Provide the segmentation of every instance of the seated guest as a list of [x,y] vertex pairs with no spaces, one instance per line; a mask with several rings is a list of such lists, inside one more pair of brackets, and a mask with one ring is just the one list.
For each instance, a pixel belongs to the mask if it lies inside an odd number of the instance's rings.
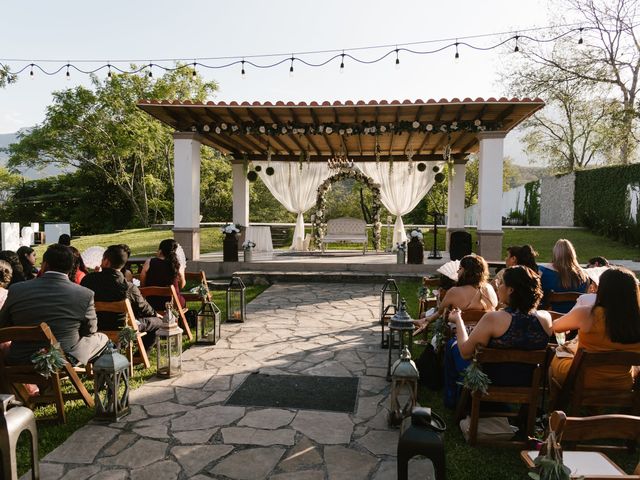
[[74,260],[72,269],[69,275],[70,280],[79,285],[88,272],[81,255],[77,248],[69,246],[73,254]]
[[16,253],[18,257],[19,261],[22,266],[25,280],[29,280],[34,278],[37,276],[38,270],[35,265],[36,265],[36,253],[34,249],[28,246],[23,246],[18,249]]
[[59,236],[58,243],[59,244],[69,246],[71,245],[71,239],[70,235],[66,234],[62,234]]
[[[133,282],[134,278],[132,270],[125,264],[126,265],[122,267],[121,271],[128,283],[129,282]],[[126,244],[119,244],[120,247],[125,251],[126,255],[126,256],[127,263],[131,255],[131,251],[130,247]]]
[[[176,252],[178,244],[172,239],[165,239],[160,244],[156,257],[148,259],[145,263],[140,273],[140,282],[142,287],[151,286],[156,286],[165,287],[173,285],[178,293],[186,284],[184,270],[184,266],[180,266]],[[165,307],[165,303],[170,301],[170,298],[162,297],[149,297],[147,302],[156,310],[164,311]],[[182,307],[186,307],[186,300],[179,294],[179,299]]]
[[415,322],[418,326],[422,327],[443,315],[445,310],[453,308],[464,310],[474,309],[481,310],[494,310],[497,305],[498,301],[496,294],[492,286],[488,282],[489,273],[487,264],[483,257],[474,255],[467,255],[461,259],[458,274],[458,281],[455,287],[448,289],[444,297],[440,303],[438,310],[433,314]]
[[12,268],[12,275],[11,282],[8,284],[10,285],[26,280],[23,269],[18,256],[15,252],[8,250],[4,250],[0,252],[0,260],[4,260],[10,264]]
[[[57,244],[49,246],[43,257],[42,269],[44,275],[31,281],[18,283],[11,286],[6,301],[0,312],[0,327],[15,326],[36,326],[42,322],[46,322],[70,360],[86,364],[99,355],[109,342],[107,336],[97,331],[97,321],[92,291],[71,282],[68,277],[73,264],[73,255],[69,247]],[[7,361],[16,364],[30,363],[30,356],[42,346],[23,342],[13,341]]]
[[[559,239],[556,243],[553,249],[552,261],[549,267],[540,266],[541,282],[545,297],[552,292],[577,292],[586,293],[589,286],[589,278],[579,265],[577,259],[574,247],[570,241],[565,239]],[[576,302],[560,302],[551,305],[551,310],[562,313],[568,313]]]
[[7,297],[8,291],[7,289],[10,283],[12,275],[12,268],[10,264],[4,260],[0,260],[0,309],[4,303]]
[[610,265],[608,260],[604,257],[600,256],[597,256],[590,259],[589,259],[588,263],[587,268],[603,267],[607,267]]
[[[552,333],[552,323],[550,313],[536,309],[543,296],[538,275],[527,266],[515,266],[506,269],[498,291],[500,302],[508,306],[502,310],[486,313],[469,335],[463,321],[464,311],[461,316],[459,309],[449,314],[449,320],[456,323],[457,350],[462,359],[471,359],[477,346],[485,346],[489,348],[525,350],[536,350],[545,348]],[[525,386],[531,383],[532,366],[519,364],[497,364],[482,366],[494,385],[511,386]]]
[[[137,321],[139,331],[148,333],[142,338],[146,348],[151,348],[155,340],[155,333],[162,324],[162,320],[157,315],[154,310],[141,295],[139,289],[134,285],[126,280],[121,271],[126,262],[127,256],[126,252],[121,245],[112,245],[107,248],[103,255],[100,272],[93,272],[86,275],[80,284],[94,291],[94,300],[107,302],[118,301],[128,298]],[[98,312],[98,329],[105,331],[118,330],[125,325],[124,314],[108,312]]]
[[[522,246],[511,246],[507,248],[507,256],[505,259],[505,264],[506,268],[518,265],[523,265],[528,267],[533,271],[537,273],[539,269],[535,259],[538,255],[531,245],[526,245]],[[496,290],[502,281],[502,277],[504,273],[504,269],[501,269],[495,276],[491,284]]]
[[[622,267],[612,267],[602,273],[594,307],[579,307],[553,322],[554,332],[561,332],[578,329],[577,343],[566,345],[574,351],[581,347],[590,352],[623,351],[640,352],[640,293],[636,278],[632,272]],[[630,388],[633,380],[631,371],[623,367],[609,366],[605,367],[593,367],[585,378],[585,387],[609,388],[613,390]],[[554,356],[550,369],[550,376],[560,384],[564,382],[569,371],[573,358],[559,358]]]

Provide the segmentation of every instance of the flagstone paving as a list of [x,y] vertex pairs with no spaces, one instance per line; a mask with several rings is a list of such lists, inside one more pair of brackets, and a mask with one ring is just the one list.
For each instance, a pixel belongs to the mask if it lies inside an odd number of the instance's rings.
[[[119,423],[105,425],[92,422],[75,432],[67,441],[45,457],[41,464],[42,480],[77,479],[107,480],[218,479],[324,480],[396,479],[395,453],[399,431],[387,428],[386,417],[390,386],[385,379],[387,352],[379,347],[379,326],[377,322],[379,286],[363,284],[313,284],[275,284],[247,306],[247,321],[243,324],[226,324],[222,326],[223,336],[216,346],[195,346],[184,352],[184,374],[177,378],[164,380],[154,379],[131,393],[132,413]],[[249,374],[256,372],[265,374],[351,376],[360,378],[357,407],[354,413],[346,413],[274,408],[226,406],[224,402]],[[410,479],[434,478],[430,461],[417,457],[410,463]]]

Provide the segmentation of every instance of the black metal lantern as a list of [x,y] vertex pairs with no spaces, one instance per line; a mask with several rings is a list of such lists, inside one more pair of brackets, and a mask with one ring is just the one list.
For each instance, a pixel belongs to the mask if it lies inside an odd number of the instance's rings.
[[381,348],[388,348],[388,334],[385,334],[385,326],[388,325],[390,319],[397,311],[399,303],[399,290],[397,284],[394,279],[390,278],[385,281],[385,283],[380,292],[380,310],[381,338]]
[[[413,338],[414,324],[406,309],[406,301],[402,299],[398,310],[389,321],[388,359],[387,380],[391,380],[391,367],[394,361],[399,357],[405,346],[411,351],[413,344]],[[392,352],[397,346],[398,350],[398,355],[394,356]]]
[[110,344],[102,355],[93,363],[94,381],[95,418],[102,421],[115,422],[119,420],[130,413],[129,400],[129,362],[126,357],[122,355]]
[[178,376],[181,374],[182,358],[182,329],[177,325],[176,318],[168,304],[167,305],[163,319],[163,323],[156,333],[157,376],[167,378]]
[[221,311],[212,300],[204,300],[200,309],[197,314],[196,337],[196,343],[201,344],[211,344],[215,345],[219,339],[221,334],[220,331]]
[[226,291],[226,321],[233,323],[241,323],[245,321],[246,316],[245,293],[246,288],[240,277],[232,277]]
[[[399,426],[404,418],[410,416],[413,409],[417,404],[417,396],[419,373],[415,364],[412,360],[409,348],[405,346],[399,359],[395,362],[391,368],[391,375],[392,383],[390,399],[390,408],[388,418],[388,424],[391,426]],[[404,405],[401,405],[401,401],[404,401]]]

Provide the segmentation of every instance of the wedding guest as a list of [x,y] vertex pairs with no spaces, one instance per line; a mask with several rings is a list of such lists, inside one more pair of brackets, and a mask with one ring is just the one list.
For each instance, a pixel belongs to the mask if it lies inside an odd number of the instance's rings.
[[0,309],[4,304],[8,293],[7,289],[10,283],[12,275],[12,268],[10,264],[4,260],[0,260]]
[[72,269],[69,274],[70,280],[79,285],[87,273],[89,273],[85,265],[81,255],[77,248],[69,246],[73,254],[74,261]]
[[57,243],[62,245],[69,246],[71,245],[71,239],[70,235],[66,234],[61,234],[59,237],[58,241]]
[[126,263],[129,259],[131,255],[131,251],[130,247],[126,244],[120,244],[117,246],[121,247],[124,251],[126,255],[126,260],[125,264],[122,268],[121,271],[125,278],[128,282],[133,282],[134,276],[132,270],[128,267]]
[[[511,246],[507,248],[507,255],[505,259],[505,264],[506,268],[518,265],[523,265],[528,267],[533,271],[537,273],[539,269],[535,259],[538,255],[531,245],[526,245],[522,246]],[[501,282],[505,269],[501,269],[495,276],[492,282],[492,286],[497,289]]]
[[597,256],[590,259],[589,259],[588,263],[587,268],[602,267],[606,267],[610,265],[608,260],[604,257],[600,256]]
[[37,276],[38,270],[35,265],[36,265],[36,253],[34,249],[28,246],[23,246],[18,249],[16,253],[21,264],[23,269],[25,279],[28,280],[35,278]]
[[12,276],[9,285],[24,281],[26,279],[24,273],[23,268],[18,256],[15,252],[8,250],[0,251],[0,260],[4,260],[10,264],[12,268]]
[[[176,252],[178,245],[173,239],[165,239],[160,244],[156,256],[147,260],[143,266],[140,275],[140,283],[142,287],[149,286],[159,286],[164,287],[173,285],[178,293],[186,284],[184,270],[184,266],[180,266]],[[165,297],[147,297],[149,303],[155,310],[164,311],[166,302],[171,300]],[[186,307],[186,302],[183,296],[179,294],[179,299],[182,307]]]
[[[540,266],[541,282],[545,297],[552,292],[576,292],[585,293],[589,286],[589,278],[578,263],[574,247],[570,241],[565,239],[559,239],[556,243],[553,249],[552,261],[550,267]],[[551,310],[562,313],[567,313],[574,306],[575,302],[562,302],[551,304]]]

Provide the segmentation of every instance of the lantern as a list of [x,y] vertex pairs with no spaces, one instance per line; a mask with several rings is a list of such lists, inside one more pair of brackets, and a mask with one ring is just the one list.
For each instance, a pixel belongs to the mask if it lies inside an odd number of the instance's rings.
[[414,324],[406,310],[406,301],[402,298],[398,311],[391,318],[389,322],[388,359],[387,380],[391,380],[391,366],[397,357],[393,356],[392,351],[397,347],[399,357],[405,346],[412,350]]
[[245,297],[245,290],[246,288],[240,277],[232,277],[226,291],[226,321],[233,323],[241,323],[245,321],[246,314]]
[[203,344],[211,344],[215,345],[220,337],[220,330],[221,310],[210,300],[205,300],[197,314],[196,337],[196,343]]
[[115,422],[130,413],[129,402],[129,360],[118,352],[110,343],[105,352],[93,363],[94,377],[95,418],[102,421]]
[[380,292],[380,313],[381,335],[381,348],[388,348],[388,335],[385,334],[385,325],[388,325],[390,318],[396,313],[399,302],[399,290],[395,280],[390,278],[386,280]]
[[170,302],[166,304],[165,313],[162,326],[157,330],[156,334],[157,376],[167,378],[177,376],[181,374],[182,353],[182,329],[177,325],[175,316],[172,310]]
[[[399,426],[404,418],[410,416],[413,409],[417,403],[417,393],[419,373],[415,364],[411,359],[411,354],[407,345],[403,349],[399,359],[395,362],[391,368],[391,376],[392,382],[390,400],[390,411],[388,417],[388,422],[389,426]],[[400,402],[406,398],[404,405]]]

